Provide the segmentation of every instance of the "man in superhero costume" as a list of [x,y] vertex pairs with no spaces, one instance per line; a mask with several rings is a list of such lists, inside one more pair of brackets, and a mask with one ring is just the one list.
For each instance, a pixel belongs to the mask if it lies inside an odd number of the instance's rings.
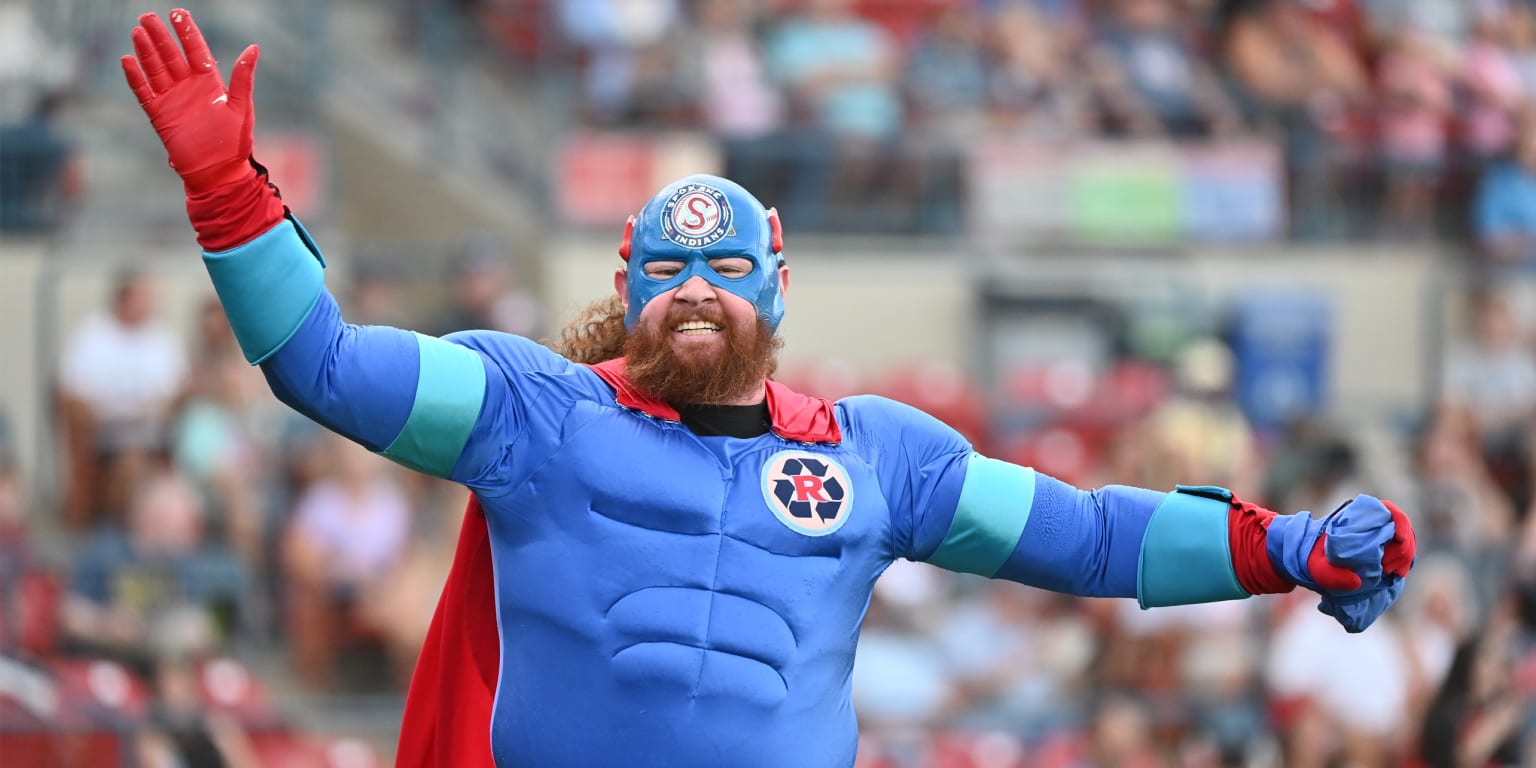
[[1362,631],[1396,599],[1414,558],[1414,534],[1394,505],[1362,494],[1325,516],[1278,515],[1211,487],[1181,487],[1169,493],[1114,485],[1086,492],[1027,468],[981,456],[954,430],[912,407],[869,395],[832,402],[795,392],[770,379],[789,278],[777,215],[729,180],[694,175],[663,188],[625,227],[613,300],[567,330],[565,357],[522,337],[474,331],[435,338],[392,328],[346,325],[323,282],[321,254],[251,156],[256,45],[238,56],[228,88],[188,12],[175,9],[170,33],[153,13],[140,17],[124,73],[185,184],[188,209],[210,275],[247,359],[261,367],[277,397],[312,419],[410,468],[462,483],[473,491],[456,558],[413,680],[400,741],[399,764],[413,766],[850,766],[858,737],[850,681],[858,632],[875,580],[896,557],[1080,595],[1135,597],[1145,607],[1234,599],[1307,587],[1348,631]]

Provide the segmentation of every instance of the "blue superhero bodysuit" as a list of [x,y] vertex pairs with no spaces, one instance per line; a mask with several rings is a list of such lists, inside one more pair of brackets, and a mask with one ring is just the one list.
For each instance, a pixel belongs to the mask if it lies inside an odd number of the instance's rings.
[[[620,360],[595,366],[573,364],[530,340],[492,332],[461,333],[438,339],[396,329],[345,324],[323,284],[319,252],[298,223],[287,220],[244,246],[204,257],[243,348],[283,401],[319,422],[407,466],[466,485],[483,513],[493,578],[494,658],[457,659],[495,677],[488,722],[458,722],[451,738],[487,738],[497,766],[851,766],[858,738],[850,682],[858,631],[876,579],[896,557],[1082,595],[1138,597],[1145,606],[1245,597],[1227,552],[1227,503],[1213,494],[1152,491],[1116,486],[1085,492],[1032,470],[979,456],[958,433],[918,410],[872,395],[829,402],[768,384],[771,432],[754,438],[699,437],[678,422],[676,412],[630,388]],[[441,613],[439,622],[485,621]]]

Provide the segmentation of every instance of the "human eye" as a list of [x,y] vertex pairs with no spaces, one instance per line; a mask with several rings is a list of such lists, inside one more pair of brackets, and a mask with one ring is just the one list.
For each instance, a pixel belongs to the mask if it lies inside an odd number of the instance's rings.
[[658,280],[667,280],[679,274],[682,270],[682,263],[674,261],[660,261],[646,264],[644,268],[644,273],[647,277]]
[[749,275],[753,270],[753,262],[744,258],[734,257],[730,258],[716,259],[711,261],[711,267],[721,276],[729,278],[740,278]]

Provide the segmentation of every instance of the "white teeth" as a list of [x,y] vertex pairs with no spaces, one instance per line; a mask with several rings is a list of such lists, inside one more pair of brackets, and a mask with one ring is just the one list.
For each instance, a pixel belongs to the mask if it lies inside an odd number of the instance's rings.
[[718,332],[720,329],[718,325],[704,321],[689,321],[680,324],[674,328],[675,331],[688,335],[704,335]]

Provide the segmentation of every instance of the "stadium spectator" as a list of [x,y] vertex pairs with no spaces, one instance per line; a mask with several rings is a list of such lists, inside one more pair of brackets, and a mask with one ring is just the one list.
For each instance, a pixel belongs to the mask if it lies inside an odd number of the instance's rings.
[[698,117],[699,125],[719,138],[726,168],[732,176],[752,180],[766,189],[781,189],[794,180],[786,179],[794,165],[794,154],[800,145],[787,127],[788,98],[770,68],[758,29],[772,13],[761,4],[738,0],[705,0],[697,5],[696,20],[678,37],[675,75]]
[[139,728],[135,745],[139,765],[149,768],[256,768],[264,764],[240,722],[225,713],[207,711],[197,676],[197,666],[191,659],[169,654],[151,664],[150,685],[151,694],[145,723]]
[[1154,740],[1154,719],[1149,707],[1144,703],[1130,696],[1110,692],[1096,703],[1093,710],[1090,732],[1089,764],[1127,768],[1156,768],[1161,762]]
[[1046,137],[1073,137],[1088,133],[1092,126],[1091,100],[1086,83],[1073,75],[1076,58],[1085,36],[1080,19],[1075,14],[1064,17],[1043,12],[1030,2],[1001,3],[986,21],[988,43],[993,61],[989,102],[1000,128]]
[[1453,342],[1445,360],[1442,382],[1442,397],[1446,404],[1466,411],[1483,447],[1522,431],[1536,409],[1536,360],[1523,334],[1513,301],[1507,289],[1501,287],[1482,290],[1469,297],[1468,314],[1471,320],[1468,336]]
[[942,11],[933,27],[921,34],[907,58],[903,75],[910,122],[921,134],[945,143],[960,146],[966,145],[985,128],[991,73],[983,44],[988,20],[974,7],[967,4],[956,4]]
[[1500,0],[1485,1],[1479,4],[1471,37],[1460,54],[1460,85],[1463,91],[1460,107],[1461,137],[1465,149],[1480,166],[1503,156],[1514,143],[1520,109],[1533,94],[1523,82],[1512,45],[1522,23],[1510,3]]
[[1528,106],[1523,111],[1511,158],[1492,167],[1484,174],[1478,186],[1473,214],[1473,228],[1481,254],[1495,271],[1521,273],[1536,269],[1536,107]]
[[1534,735],[1530,716],[1533,693],[1514,673],[1521,640],[1512,600],[1501,602],[1483,631],[1465,639],[1457,649],[1444,680],[1423,718],[1421,756],[1429,768],[1461,768],[1465,766],[1523,766],[1531,753],[1530,741]]
[[1442,47],[1453,48],[1465,41],[1474,24],[1474,17],[1479,5],[1487,5],[1480,0],[1368,0],[1365,4],[1370,23],[1381,36],[1390,36],[1408,28],[1421,30],[1436,40]]
[[1383,235],[1398,237],[1421,237],[1430,233],[1434,220],[1435,193],[1447,156],[1447,123],[1452,111],[1451,75],[1445,55],[1429,36],[1410,29],[1397,34],[1380,57],[1378,117],[1382,156],[1387,184]]
[[1503,30],[1512,64],[1519,75],[1527,100],[1536,99],[1536,8],[1529,3],[1511,3],[1506,10],[1505,22]]
[[1228,69],[1238,102],[1261,127],[1276,132],[1283,143],[1288,167],[1295,234],[1302,237],[1317,237],[1338,230],[1340,178],[1337,170],[1359,150],[1348,142],[1356,138],[1358,115],[1371,96],[1369,77],[1359,59],[1339,33],[1309,17],[1293,0],[1247,0],[1231,4],[1220,38],[1221,58]]
[[118,656],[138,664],[161,650],[183,652],[206,651],[232,629],[247,582],[244,570],[227,553],[207,545],[204,535],[204,511],[197,493],[184,478],[160,469],[145,477],[131,493],[125,528],[103,527],[84,543],[64,612],[64,629],[74,649]]
[[902,192],[883,171],[893,167],[904,116],[898,80],[901,70],[898,48],[883,28],[853,13],[852,0],[807,0],[802,10],[783,19],[769,37],[766,49],[770,72],[786,91],[791,124],[802,137],[795,158],[792,184],[781,205],[786,218],[802,228],[820,229],[833,219],[858,212],[859,217],[895,225],[910,220],[908,215],[881,209],[880,203],[898,199]]
[[76,87],[78,64],[73,47],[44,32],[30,3],[7,0],[0,2],[0,231],[11,233],[52,229],[61,223],[66,204],[81,194],[82,177],[74,143],[60,126],[58,116]]
[[[1430,552],[1416,566],[1426,578],[1405,593],[1400,618],[1413,660],[1417,666],[1415,698],[1416,710],[1410,714],[1410,721],[1417,719],[1446,679],[1458,648],[1484,623],[1485,615],[1497,602],[1479,593],[1467,565],[1476,562],[1456,555]],[[1497,588],[1502,592],[1505,586],[1501,583]]]
[[62,223],[69,204],[82,194],[82,174],[74,144],[58,127],[57,113],[62,107],[63,95],[51,94],[42,99],[31,114],[18,121],[0,123],[0,230],[16,233],[47,231]]
[[448,301],[428,327],[433,334],[440,336],[459,331],[488,328],[539,339],[544,333],[542,310],[532,293],[518,284],[517,275],[508,262],[504,244],[499,237],[486,233],[468,237],[450,265]]
[[648,75],[646,68],[655,62],[661,44],[678,19],[680,4],[673,0],[559,0],[554,6],[555,21],[564,39],[576,50],[582,61],[583,89],[582,111],[590,122],[599,124],[632,119],[637,109],[643,110],[646,106],[637,101],[637,83]]
[[961,205],[964,183],[961,170],[967,152],[985,133],[991,122],[992,67],[985,48],[987,19],[970,4],[954,4],[942,10],[932,25],[918,36],[904,66],[902,82],[907,114],[904,143],[906,157],[903,166],[912,177],[904,183],[912,196],[912,219],[920,222],[919,231],[935,233],[958,232],[964,217]]
[[890,590],[877,589],[871,603],[866,624],[860,632],[857,651],[860,661],[853,674],[854,702],[862,721],[861,730],[893,743],[901,743],[948,720],[961,703],[961,692],[936,640],[913,621],[906,610],[886,597]]
[[1098,641],[1077,616],[1071,603],[1043,591],[1015,588],[1005,584],[985,583],[962,595],[934,632],[961,693],[963,705],[954,722],[958,727],[1007,730],[1034,739],[1069,720],[1059,707],[1081,681],[1098,649]]
[[386,570],[361,597],[358,607],[361,625],[371,628],[386,652],[390,678],[396,691],[406,689],[425,640],[438,597],[442,592],[454,554],[455,542],[465,511],[457,486],[428,478],[421,493],[413,495],[413,508],[420,510],[405,549],[392,567]]
[[1238,128],[1238,115],[1206,61],[1193,46],[1189,31],[1170,0],[1115,0],[1110,19],[1101,26],[1090,55],[1091,73],[1109,133],[1123,135],[1165,135],[1185,137],[1227,133]]
[[1179,391],[1158,405],[1148,417],[1151,441],[1155,455],[1164,462],[1163,477],[1203,477],[1246,496],[1256,496],[1259,490],[1257,441],[1249,421],[1231,398],[1236,365],[1230,349],[1218,339],[1206,339],[1189,344],[1178,353],[1175,369]]
[[58,640],[59,584],[48,559],[39,544],[15,447],[16,438],[4,411],[0,408],[0,655],[8,654],[42,656],[52,652]]
[[696,107],[700,125],[729,143],[771,137],[782,129],[785,109],[784,96],[770,75],[755,28],[764,12],[758,4],[742,0],[704,0],[697,5],[696,20],[681,38],[678,76],[685,79],[685,87]]
[[209,539],[238,553],[248,568],[261,569],[265,558],[266,517],[260,486],[265,479],[265,452],[270,449],[270,429],[263,423],[276,404],[258,373],[243,361],[219,301],[211,296],[200,308],[188,391],[175,417],[171,441],[171,456],[175,468],[198,487],[206,501],[209,515]]
[[1331,764],[1341,758],[1349,764],[1382,768],[1397,764],[1406,753],[1416,669],[1395,616],[1377,624],[1370,633],[1341,636],[1330,626],[1327,617],[1294,600],[1288,602],[1271,639],[1265,670],[1266,685],[1275,705],[1287,711],[1290,728],[1283,728],[1285,751],[1284,765],[1300,767]]
[[[344,681],[338,672],[362,676],[367,668],[362,663],[337,671],[342,651],[382,650],[377,631],[361,608],[366,594],[387,576],[404,555],[413,523],[411,506],[389,463],[354,444],[330,434],[324,438],[327,472],[299,496],[284,538],[282,554],[286,587],[287,623],[295,664],[307,684],[321,690]],[[359,651],[349,661],[365,660]]]
[[114,280],[110,310],[87,318],[64,345],[58,385],[69,460],[69,495],[65,503],[65,522],[75,530],[120,513],[123,495],[152,460],[165,452],[169,422],[174,405],[183,392],[187,370],[181,339],[158,320],[159,307],[151,277],[135,270],[125,270]]
[[1455,408],[1440,408],[1435,411],[1419,439],[1414,464],[1414,476],[1419,486],[1415,513],[1415,525],[1431,533],[1427,540],[1426,551],[1442,550],[1455,553],[1469,563],[1486,562],[1492,551],[1501,549],[1514,533],[1515,516],[1512,504],[1485,464],[1476,427],[1468,410]]

